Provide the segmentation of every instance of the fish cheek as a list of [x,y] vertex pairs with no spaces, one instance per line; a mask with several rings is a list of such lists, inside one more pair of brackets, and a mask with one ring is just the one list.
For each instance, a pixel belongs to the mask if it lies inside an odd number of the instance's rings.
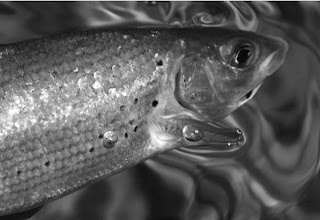
[[202,106],[207,104],[211,102],[213,98],[213,92],[206,73],[205,68],[205,64],[200,56],[196,54],[192,54],[183,58],[179,69],[176,75],[175,90],[174,95],[178,102],[184,107],[190,110],[193,110],[199,112]]
[[218,106],[226,104],[230,102],[230,98],[234,96],[234,94],[236,91],[234,87],[233,86],[232,82],[236,76],[231,67],[222,62],[218,59],[208,59],[206,63],[206,73],[208,77],[213,93],[213,101],[215,106]]
[[233,67],[224,62],[220,62],[210,59],[209,58],[206,64],[207,71],[211,84],[214,89],[215,95],[218,99],[219,106],[228,105],[232,105],[236,102],[249,91],[252,89],[252,83],[254,80],[253,72],[255,67],[251,66],[244,69],[238,68]]
[[235,98],[237,98],[237,99],[243,96],[258,85],[261,81],[260,77],[258,76],[260,75],[256,68],[252,66],[245,69],[234,70],[235,74],[235,77],[231,80],[230,81],[230,87],[233,87],[236,91],[237,89],[237,94]]

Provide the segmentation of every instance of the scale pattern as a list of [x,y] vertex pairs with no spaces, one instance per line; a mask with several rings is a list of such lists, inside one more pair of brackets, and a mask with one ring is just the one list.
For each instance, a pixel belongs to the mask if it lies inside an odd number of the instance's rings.
[[[73,33],[39,39],[0,47],[0,215],[16,212],[31,208],[75,190],[85,185],[117,172],[147,156],[143,147],[149,144],[146,119],[155,107],[151,105],[158,95],[164,70],[157,67],[157,58],[165,57],[169,47],[173,47],[168,40],[169,36],[166,32],[127,30],[95,31]],[[108,131],[117,131],[118,140],[113,147],[107,146],[103,140],[103,134]]]

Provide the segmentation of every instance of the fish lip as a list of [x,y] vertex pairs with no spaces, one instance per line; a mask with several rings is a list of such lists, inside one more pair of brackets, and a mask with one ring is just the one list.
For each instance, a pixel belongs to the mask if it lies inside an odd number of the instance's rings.
[[237,105],[240,106],[241,106],[253,98],[263,83],[262,81],[260,84],[253,89],[251,90],[238,100]]

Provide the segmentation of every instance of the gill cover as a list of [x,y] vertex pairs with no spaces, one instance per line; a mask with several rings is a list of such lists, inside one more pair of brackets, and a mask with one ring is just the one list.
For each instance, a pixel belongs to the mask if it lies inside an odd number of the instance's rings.
[[205,65],[205,60],[198,54],[190,54],[185,56],[182,60],[180,64],[180,68],[176,75],[176,85],[174,94],[178,102],[184,107],[201,115],[206,113],[205,110],[211,107],[215,102],[216,97],[214,95],[215,92],[206,72]]

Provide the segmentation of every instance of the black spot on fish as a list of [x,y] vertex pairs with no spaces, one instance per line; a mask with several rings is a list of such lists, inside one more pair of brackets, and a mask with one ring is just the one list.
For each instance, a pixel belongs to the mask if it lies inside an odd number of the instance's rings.
[[162,66],[163,64],[162,60],[161,59],[157,61],[156,60],[156,64],[159,66]]
[[125,138],[128,138],[128,133],[125,133]]
[[94,147],[91,147],[89,151],[90,153],[94,152]]
[[158,101],[156,100],[155,99],[152,103],[152,106],[155,107],[158,105]]
[[138,102],[138,98],[135,98],[134,100],[134,104],[137,104]]
[[50,161],[47,161],[43,164],[48,167],[49,165],[50,167]]
[[21,173],[21,171],[19,169],[17,172],[18,177]]
[[163,59],[161,55],[160,57],[157,53],[155,56],[155,61],[158,67],[159,66],[163,66]]

